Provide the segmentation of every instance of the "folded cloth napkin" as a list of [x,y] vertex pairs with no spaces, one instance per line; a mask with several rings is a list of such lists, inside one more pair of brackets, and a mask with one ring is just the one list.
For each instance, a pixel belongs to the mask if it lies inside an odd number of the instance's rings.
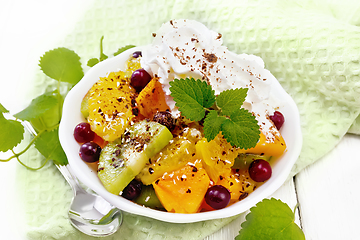
[[[72,49],[82,57],[84,69],[88,59],[98,55],[100,37],[104,35],[104,52],[110,55],[120,47],[128,44],[145,45],[151,42],[151,33],[155,32],[164,22],[177,18],[186,18],[200,21],[211,29],[222,34],[225,46],[237,53],[255,54],[263,58],[267,69],[271,71],[297,103],[300,112],[303,137],[303,148],[300,156],[292,171],[291,177],[330,151],[348,131],[360,135],[360,60],[360,3],[356,1],[342,0],[340,4],[331,0],[295,1],[284,0],[218,1],[213,0],[201,1],[186,0],[172,1],[145,1],[139,0],[113,1],[93,1],[91,7],[79,22],[75,23],[73,31],[62,40],[62,46]],[[28,224],[27,231],[29,239],[93,239],[80,233],[70,226],[67,217],[67,210],[72,195],[71,190],[55,167],[49,164],[37,173],[18,167],[18,186],[23,196]],[[165,223],[144,217],[125,214],[123,227],[116,234],[104,239],[201,239],[229,223],[233,218],[208,221],[192,224],[177,224]],[[32,90],[40,94],[46,87],[45,79],[40,71],[36,81],[37,87]],[[37,161],[41,157],[35,150],[31,150],[26,157],[29,162]]]

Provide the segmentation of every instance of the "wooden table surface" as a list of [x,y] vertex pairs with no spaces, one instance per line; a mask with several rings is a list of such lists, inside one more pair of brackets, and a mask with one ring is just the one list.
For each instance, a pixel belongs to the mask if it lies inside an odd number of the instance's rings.
[[[340,239],[353,240],[360,239],[358,232],[360,211],[360,187],[358,186],[360,174],[360,159],[359,155],[360,143],[360,137],[355,135],[347,134],[331,152],[299,173],[291,180],[287,182],[276,192],[271,196],[286,202],[292,210],[298,203],[298,209],[296,213],[296,222],[303,230],[307,240],[336,240]],[[49,1],[17,1],[0,1],[0,51],[2,55],[0,59],[1,69],[0,86],[0,102],[15,113],[23,108],[27,97],[19,89],[18,85],[26,81],[34,72],[39,56],[47,50],[53,48],[57,38],[61,37],[69,30],[69,26],[64,26],[60,20],[66,17],[70,21],[76,21],[77,16],[68,13],[80,11],[82,5],[82,1],[74,3],[70,0],[51,2],[58,5],[59,12],[45,12],[50,6]],[[15,177],[16,161],[9,163],[0,163],[0,186],[3,194],[0,200],[0,239],[25,240],[23,233],[19,227],[23,223],[17,218],[15,210],[9,207],[15,200],[13,194]],[[232,239],[239,233],[241,223],[245,219],[240,218],[205,239],[207,240]],[[65,8],[70,2],[73,8]],[[9,89],[18,89],[18,91],[10,92]]]

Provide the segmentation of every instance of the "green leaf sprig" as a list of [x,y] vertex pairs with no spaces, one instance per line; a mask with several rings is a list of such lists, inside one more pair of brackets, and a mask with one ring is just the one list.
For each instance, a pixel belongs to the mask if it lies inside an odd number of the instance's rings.
[[[61,118],[64,98],[68,91],[81,80],[84,74],[81,64],[80,57],[73,51],[66,48],[57,48],[47,52],[40,58],[39,65],[44,74],[51,78],[49,81],[56,80],[58,83],[56,88],[46,92],[32,100],[28,107],[13,115],[13,119],[7,119],[4,115],[10,112],[0,103],[0,152],[12,151],[13,155],[7,159],[0,159],[0,162],[7,162],[15,158],[19,161],[18,162],[27,168],[33,170],[41,169],[51,159],[55,164],[62,165],[66,165],[68,161],[59,141],[58,132],[59,125]],[[45,157],[45,161],[38,167],[29,167],[20,160],[20,156],[26,152],[32,145]],[[24,123],[29,122],[37,134],[24,149],[19,152],[15,152],[14,148],[19,145],[24,138]],[[87,65],[91,67],[108,58],[103,51],[103,37],[100,38],[100,55],[99,59],[95,58],[88,60]],[[134,45],[127,45],[118,49],[113,55],[115,56],[128,49],[135,47]],[[61,93],[60,88],[63,82],[68,88],[65,93]]]
[[242,229],[239,231],[239,235],[235,237],[235,240],[247,240],[270,239],[278,239],[305,240],[305,236],[303,232],[299,226],[294,222],[295,218],[295,209],[293,212],[286,203],[284,203],[280,200],[273,198],[269,199],[265,199],[250,209],[250,213],[246,217],[246,221],[241,224]]
[[215,96],[215,91],[205,81],[186,78],[187,79],[176,79],[170,83],[170,87],[171,95],[180,111],[184,116],[192,121],[199,121],[204,120],[204,133],[205,137],[208,141],[212,140],[221,132],[226,140],[232,145],[244,149],[253,148],[258,142],[260,135],[259,125],[252,113],[242,108],[241,107],[247,95],[248,88],[240,88],[223,91],[219,95]]
[[[5,162],[15,158],[28,169],[36,170],[42,168],[51,159],[55,164],[64,165],[68,163],[66,156],[60,144],[58,136],[58,129],[61,118],[62,108],[64,97],[60,90],[61,83],[64,83],[70,90],[84,75],[79,56],[73,51],[66,48],[57,48],[47,52],[40,58],[39,65],[44,74],[51,78],[49,81],[57,81],[58,83],[55,89],[44,93],[32,100],[28,107],[13,115],[14,119],[9,119],[5,118],[4,114],[8,114],[8,110],[4,106],[0,104],[0,130],[2,134],[0,136],[0,151],[5,152],[11,150],[13,155],[7,159],[0,159],[0,161]],[[45,161],[38,167],[29,167],[20,160],[20,156],[26,152],[32,145],[45,157]],[[37,133],[29,144],[21,151],[17,153],[13,150],[24,138],[24,128],[23,123],[30,122],[30,123]]]
[[[0,133],[1,131],[0,140],[0,151],[6,152],[7,151],[18,145],[23,139],[24,128],[23,127],[21,123],[15,120],[10,120],[5,118],[3,113],[8,113],[9,111],[4,107],[0,104],[1,105],[0,120]],[[13,136],[9,138],[8,136]]]

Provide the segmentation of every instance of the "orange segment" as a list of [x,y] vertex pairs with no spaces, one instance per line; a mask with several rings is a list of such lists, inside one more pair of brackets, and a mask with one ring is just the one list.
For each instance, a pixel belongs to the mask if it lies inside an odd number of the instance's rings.
[[267,141],[265,136],[262,132],[260,135],[260,138],[257,144],[254,148],[246,149],[248,150],[240,149],[237,151],[240,153],[249,153],[262,155],[278,157],[282,155],[285,151],[286,150],[286,146],[285,142],[279,131],[279,133],[273,142],[271,142]]
[[182,168],[165,175],[154,182],[153,185],[157,196],[164,207],[168,212],[183,213],[195,213],[199,211],[210,182],[210,180],[200,161],[197,160],[193,163],[189,163]]
[[158,78],[153,78],[145,87],[139,94],[139,95],[136,99],[136,100],[140,114],[150,119],[152,119],[154,114],[159,111],[165,111],[169,109],[170,109],[165,100],[165,95],[162,88],[162,84],[158,81]]
[[103,77],[93,85],[89,92],[89,96],[88,100],[89,110],[88,122],[90,123],[92,129],[95,133],[106,141],[113,141],[121,136],[134,116],[132,110],[131,98],[134,97],[135,91],[130,85],[129,79],[124,76],[124,72],[120,71],[115,73],[114,72],[110,73],[108,77]]

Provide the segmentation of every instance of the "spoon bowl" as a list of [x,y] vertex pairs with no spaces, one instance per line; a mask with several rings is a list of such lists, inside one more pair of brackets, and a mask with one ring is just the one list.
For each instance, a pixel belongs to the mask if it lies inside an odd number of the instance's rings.
[[69,165],[63,166],[57,165],[57,167],[72,188],[74,195],[69,210],[68,214],[70,222],[74,227],[83,233],[92,236],[108,236],[114,233],[118,230],[122,223],[123,218],[120,210],[113,206],[98,195],[85,191],[71,172],[71,169]]

